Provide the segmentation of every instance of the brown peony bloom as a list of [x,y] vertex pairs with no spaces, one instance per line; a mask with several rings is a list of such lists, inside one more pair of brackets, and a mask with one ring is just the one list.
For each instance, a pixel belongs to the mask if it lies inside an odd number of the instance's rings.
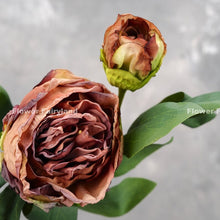
[[28,93],[19,106],[15,106],[6,116],[3,121],[4,126],[4,130],[1,142],[3,152],[2,175],[19,194],[22,199],[28,202],[33,203],[46,210],[56,205],[72,206],[75,202],[82,206],[95,203],[103,199],[122,157],[121,131],[119,125],[119,116],[118,97],[109,91],[102,85],[74,75],[66,70],[53,70],[29,93]]
[[[103,49],[101,52],[101,60],[103,61],[108,80],[113,85],[123,89],[128,89],[133,91],[141,87],[147,83],[151,77],[155,75],[159,68],[162,62],[162,60],[166,52],[166,45],[160,32],[156,26],[148,20],[129,14],[122,14],[124,15],[119,15],[115,23],[107,29],[104,36]],[[121,70],[123,71],[116,71]]]

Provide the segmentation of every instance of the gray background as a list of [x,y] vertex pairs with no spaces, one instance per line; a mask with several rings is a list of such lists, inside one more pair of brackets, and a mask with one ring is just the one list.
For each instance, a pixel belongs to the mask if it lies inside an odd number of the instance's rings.
[[[149,84],[142,89],[134,93],[128,92],[122,107],[122,118],[125,132],[134,119],[143,111],[157,103],[167,95],[182,90],[192,96],[219,90],[220,88],[219,62],[220,52],[220,0],[192,0],[178,1],[170,0],[166,1],[150,0],[133,1],[129,0],[106,1],[100,0],[75,1],[41,0],[0,0],[0,84],[6,88],[11,97],[13,104],[19,103],[25,94],[50,70],[56,68],[65,68],[70,70],[74,73],[105,84],[113,91],[118,92],[108,84],[99,59],[99,50],[101,46],[105,29],[114,22],[118,13],[132,13],[150,20],[159,27],[168,45],[168,51],[161,69],[155,78],[151,80]],[[192,220],[196,219],[203,220],[216,220],[220,218],[220,150],[219,146],[220,140],[219,129],[220,115],[215,120],[197,129],[191,129],[182,125],[176,128],[160,142],[166,141],[174,135],[173,143],[150,156],[126,176],[144,177],[156,181],[159,186],[132,211],[126,215],[115,219],[127,220],[131,219],[168,220]],[[108,218],[79,211],[79,219],[104,220]],[[116,182],[122,180],[117,178]]]

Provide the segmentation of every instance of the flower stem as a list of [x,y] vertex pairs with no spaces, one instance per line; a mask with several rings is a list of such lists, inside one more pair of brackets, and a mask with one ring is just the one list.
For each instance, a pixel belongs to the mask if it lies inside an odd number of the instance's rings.
[[119,88],[118,92],[119,102],[119,106],[120,108],[123,101],[125,94],[127,90],[126,90]]

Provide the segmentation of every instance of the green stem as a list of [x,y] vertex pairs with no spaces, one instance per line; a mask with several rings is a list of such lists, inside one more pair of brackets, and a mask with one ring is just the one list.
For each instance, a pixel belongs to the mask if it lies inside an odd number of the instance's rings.
[[[119,103],[119,107],[121,110],[121,107],[125,94],[127,90],[126,90],[119,88],[118,91]],[[119,122],[122,133],[123,135],[122,121],[120,116]]]
[[127,90],[126,90],[119,88],[118,92],[119,102],[119,106],[120,108],[123,101],[125,94]]

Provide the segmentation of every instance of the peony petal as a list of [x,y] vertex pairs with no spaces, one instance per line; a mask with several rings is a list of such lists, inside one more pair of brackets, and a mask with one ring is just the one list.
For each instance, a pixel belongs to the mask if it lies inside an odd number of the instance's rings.
[[[126,29],[128,25],[139,29],[139,32],[141,32],[145,35],[146,35],[145,30],[149,31],[146,38],[150,37],[149,36],[149,32],[152,31],[156,32],[160,37],[162,39],[163,39],[161,34],[159,30],[154,24],[149,21],[136,16],[134,16],[130,14],[125,14],[121,15],[118,15],[118,17],[115,23],[107,29],[104,37],[103,50],[104,48],[105,57],[107,61],[108,67],[113,68],[115,64],[112,62],[112,58],[116,50],[119,48],[120,44],[119,39],[121,31],[122,32]],[[130,24],[127,23],[129,20]],[[145,36],[141,36],[144,37],[146,37]],[[146,28],[141,28],[144,27]]]
[[3,144],[4,154],[4,159],[6,163],[8,169],[11,174],[18,178],[19,178],[19,170],[21,166],[22,160],[22,154],[20,149],[18,145],[20,138],[24,130],[26,130],[30,125],[34,118],[35,114],[34,108],[33,111],[22,114],[18,117],[5,137]]
[[134,43],[127,43],[120,46],[115,53],[112,59],[112,60],[116,65],[117,63],[117,68],[121,68],[123,65],[123,69],[124,69],[135,75],[139,73],[140,72],[146,74],[148,74],[151,70],[151,58],[147,52],[143,47],[138,44]]
[[18,116],[19,114],[19,105],[15,105],[11,111],[9,111],[3,119],[3,131],[7,129],[7,130],[10,129],[11,126]]
[[98,176],[91,181],[80,181],[73,185],[70,189],[77,197],[83,201],[84,202],[80,204],[83,206],[87,204],[92,204],[96,203],[102,199],[103,199],[108,188],[114,176],[114,168],[108,163],[107,159],[105,165],[98,168],[97,171],[100,175]]
[[77,81],[81,81],[82,79],[82,78],[72,74],[70,71],[63,69],[55,69],[57,70],[52,70],[45,76],[41,82],[34,87],[34,88],[39,86],[47,82],[52,80],[54,78],[69,79],[73,79]]
[[157,54],[158,50],[158,46],[156,42],[156,37],[155,35],[151,37],[149,41],[148,41],[144,47],[144,48],[150,56],[152,60],[153,60],[153,59]]

